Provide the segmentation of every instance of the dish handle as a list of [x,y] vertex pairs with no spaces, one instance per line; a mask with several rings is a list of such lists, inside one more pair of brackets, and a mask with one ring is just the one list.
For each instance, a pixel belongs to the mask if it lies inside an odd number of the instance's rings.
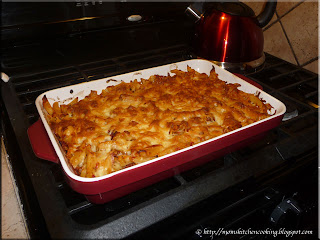
[[45,160],[51,161],[57,163],[59,163],[59,158],[56,153],[47,133],[41,120],[40,118],[39,120],[30,126],[27,131],[28,135],[33,151],[37,157],[38,157]]

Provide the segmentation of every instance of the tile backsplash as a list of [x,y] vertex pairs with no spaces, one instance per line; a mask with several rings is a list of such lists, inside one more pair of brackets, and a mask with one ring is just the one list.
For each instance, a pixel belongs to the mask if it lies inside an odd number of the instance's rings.
[[[264,51],[287,61],[316,73],[318,73],[319,54],[318,47],[319,36],[318,33],[318,1],[296,1],[278,1],[276,12],[267,26],[263,28],[265,41],[264,44]],[[252,8],[257,15],[260,13],[264,6],[264,1],[256,1],[252,2],[242,1]]]

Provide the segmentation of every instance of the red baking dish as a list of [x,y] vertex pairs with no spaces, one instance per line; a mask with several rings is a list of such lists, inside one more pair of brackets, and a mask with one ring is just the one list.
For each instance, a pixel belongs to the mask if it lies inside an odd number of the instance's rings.
[[[176,174],[215,159],[233,151],[246,145],[262,135],[267,131],[279,125],[286,110],[285,105],[281,102],[263,91],[259,88],[247,82],[235,75],[221,68],[209,61],[203,60],[195,59],[143,70],[85,83],[70,86],[49,91],[42,94],[36,99],[36,104],[41,120],[29,128],[28,134],[34,150],[39,157],[60,163],[67,178],[69,186],[75,191],[85,195],[90,202],[97,203],[104,203],[112,200]],[[199,72],[209,74],[210,70],[214,67],[220,79],[230,83],[240,83],[239,89],[245,92],[252,93],[259,93],[259,97],[274,106],[270,117],[220,136],[175,152],[119,171],[101,177],[91,178],[87,178],[81,177],[75,174],[69,164],[59,143],[52,132],[46,119],[46,112],[42,105],[42,99],[45,94],[51,104],[55,101],[62,103],[67,103],[77,97],[81,100],[93,90],[100,92],[108,86],[117,84],[121,81],[128,82],[135,79],[140,80],[142,78],[146,79],[155,74],[166,75],[173,69],[178,69],[186,71],[187,65]],[[36,147],[37,143],[40,145],[46,141],[46,146]],[[49,158],[47,153],[53,149],[56,151],[50,153]],[[51,150],[42,151],[47,148],[51,148]],[[108,81],[112,79],[118,81]]]

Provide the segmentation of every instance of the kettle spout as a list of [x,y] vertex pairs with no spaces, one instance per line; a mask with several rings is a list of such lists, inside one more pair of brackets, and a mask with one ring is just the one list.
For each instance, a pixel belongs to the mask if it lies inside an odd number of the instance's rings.
[[204,2],[195,2],[191,4],[190,4],[185,11],[186,14],[196,18],[196,22],[201,19],[201,18],[203,14],[203,8]]

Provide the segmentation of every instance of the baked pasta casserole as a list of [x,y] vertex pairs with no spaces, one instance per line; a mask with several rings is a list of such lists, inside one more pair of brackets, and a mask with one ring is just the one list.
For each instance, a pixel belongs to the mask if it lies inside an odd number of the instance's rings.
[[238,89],[239,84],[229,84],[219,79],[213,68],[210,74],[199,73],[189,67],[186,72],[179,70],[172,70],[172,76],[153,75],[148,79],[134,80],[129,83],[121,82],[114,86],[109,86],[98,95],[94,90],[82,100],[74,99],[70,104],[60,104],[56,102],[51,105],[45,95],[43,99],[43,105],[47,113],[47,119],[52,130],[59,141],[71,166],[76,174],[83,177],[98,177],[168,154],[229,132],[268,117],[272,106],[259,98],[259,94],[249,94]]

